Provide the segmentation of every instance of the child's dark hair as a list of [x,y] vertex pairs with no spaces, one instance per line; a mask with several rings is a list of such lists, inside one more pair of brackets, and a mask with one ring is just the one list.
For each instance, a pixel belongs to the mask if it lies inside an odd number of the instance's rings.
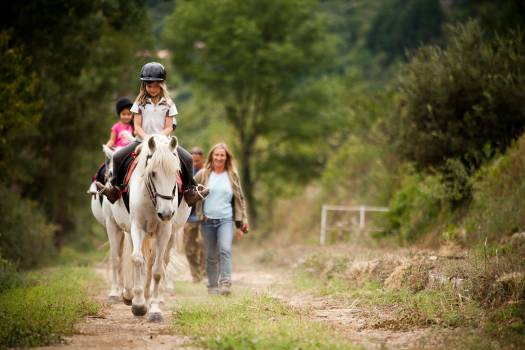
[[120,98],[116,103],[115,109],[116,109],[117,116],[121,116],[120,115],[121,111],[126,108],[131,109],[131,108],[133,104],[128,98],[124,97],[122,98]]

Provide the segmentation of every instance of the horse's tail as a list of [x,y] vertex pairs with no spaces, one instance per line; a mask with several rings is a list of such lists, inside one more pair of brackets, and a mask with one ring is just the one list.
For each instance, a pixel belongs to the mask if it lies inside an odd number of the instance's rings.
[[133,246],[130,233],[124,232],[123,243],[122,241],[121,270],[121,275],[123,279],[123,284],[125,289],[132,290],[133,286],[133,267],[132,256]]

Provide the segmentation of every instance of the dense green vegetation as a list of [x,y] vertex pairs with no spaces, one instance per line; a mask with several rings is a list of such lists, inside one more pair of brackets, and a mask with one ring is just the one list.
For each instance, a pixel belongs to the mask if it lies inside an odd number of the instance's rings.
[[2,265],[2,270],[15,278],[19,279],[17,283],[11,283],[8,287],[2,279],[2,289],[0,289],[0,348],[25,347],[51,344],[60,341],[64,335],[71,335],[74,331],[73,325],[84,316],[96,314],[100,306],[88,297],[87,292],[94,278],[94,272],[79,268],[65,268],[45,273],[39,272],[24,276],[22,280],[11,271],[6,271]]
[[78,246],[84,244],[93,224],[85,193],[91,176],[100,161],[100,144],[108,138],[110,125],[115,122],[113,102],[122,95],[135,93],[137,68],[148,57],[136,56],[140,51],[151,47],[148,19],[143,2],[93,1],[33,1],[7,3],[0,26],[0,42],[2,61],[0,103],[0,163],[4,172],[0,182],[0,206],[6,209],[0,219],[1,234],[0,253],[25,267],[44,262],[66,241],[77,241]]

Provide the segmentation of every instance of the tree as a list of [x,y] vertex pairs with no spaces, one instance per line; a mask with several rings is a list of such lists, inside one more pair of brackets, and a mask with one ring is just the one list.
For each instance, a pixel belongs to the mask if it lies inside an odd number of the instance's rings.
[[[400,119],[394,122],[399,125],[399,149],[404,158],[414,162],[418,169],[436,169],[454,182],[455,174],[460,174],[464,186],[469,174],[497,151],[503,151],[516,139],[521,135],[525,127],[525,106],[523,102],[525,98],[523,66],[525,68],[525,42],[522,32],[515,32],[512,36],[487,39],[477,22],[471,21],[463,25],[448,28],[447,47],[426,46],[419,49],[400,73],[400,84],[402,113]],[[468,196],[469,192],[467,187],[464,195]]]
[[167,45],[173,52],[173,63],[184,76],[207,88],[224,106],[228,122],[234,126],[237,134],[243,184],[252,218],[257,216],[254,193],[256,181],[257,152],[273,144],[272,131],[283,127],[290,132],[301,124],[315,123],[315,109],[302,116],[300,123],[291,125],[272,117],[287,118],[286,110],[297,88],[308,83],[311,76],[319,72],[328,58],[332,56],[335,48],[334,41],[327,31],[327,25],[314,0],[289,0],[262,1],[256,0],[205,0],[178,3],[175,11],[167,21],[165,36]]
[[0,182],[12,184],[22,182],[31,178],[31,164],[34,156],[33,151],[27,144],[27,138],[36,136],[37,132],[36,126],[42,116],[41,111],[42,102],[37,95],[38,81],[35,73],[30,68],[30,60],[24,57],[22,50],[15,48],[9,48],[8,43],[11,36],[6,32],[0,32],[0,137],[0,168],[5,170]]
[[406,50],[414,49],[420,45],[436,39],[441,36],[441,26],[445,20],[445,16],[441,8],[439,0],[387,0],[380,8],[374,19],[372,21],[371,26],[366,38],[368,48],[376,53],[383,52],[386,56],[386,63],[388,64],[399,58],[403,58]]
[[[20,134],[24,139],[18,142],[29,155],[31,175],[26,177],[20,190],[22,196],[37,201],[58,229],[56,243],[60,245],[64,236],[80,228],[85,230],[89,225],[76,225],[82,211],[85,217],[89,215],[88,207],[83,188],[88,185],[90,174],[96,166],[95,156],[100,153],[100,143],[106,139],[113,109],[114,92],[129,93],[128,73],[133,70],[135,78],[143,58],[137,58],[136,53],[147,35],[143,4],[141,0],[123,2],[118,0],[101,1],[81,0],[75,1],[42,0],[7,3],[0,15],[0,31],[8,33],[7,52],[15,52],[31,63],[29,72],[23,80],[26,85],[35,85],[34,94],[22,97],[40,103],[33,119],[23,119],[31,133]],[[0,91],[2,98],[7,98],[9,91]],[[11,180],[21,183],[21,175]],[[28,108],[35,105],[27,102],[23,107]],[[8,136],[14,139],[14,132],[10,131]]]

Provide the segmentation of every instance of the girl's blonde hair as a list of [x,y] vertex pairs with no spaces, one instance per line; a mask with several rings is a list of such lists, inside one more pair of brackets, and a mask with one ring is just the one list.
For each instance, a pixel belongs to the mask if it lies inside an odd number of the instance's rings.
[[[146,87],[146,82],[142,80],[140,87],[139,93],[135,101],[139,106],[144,106],[147,102],[147,98],[150,97],[147,92]],[[161,87],[161,91],[159,95],[159,99],[163,97],[164,97],[168,104],[171,105],[174,103],[170,97],[169,91],[165,82],[166,81],[159,81],[159,86]]]
[[[226,154],[225,168],[227,172],[230,179],[238,179],[238,172],[235,163],[234,157],[225,143],[218,143],[211,148],[208,154],[205,167],[204,182],[207,183],[209,176],[213,170],[213,154],[216,149],[220,148],[224,150]],[[232,187],[237,185],[236,181],[231,181]]]

